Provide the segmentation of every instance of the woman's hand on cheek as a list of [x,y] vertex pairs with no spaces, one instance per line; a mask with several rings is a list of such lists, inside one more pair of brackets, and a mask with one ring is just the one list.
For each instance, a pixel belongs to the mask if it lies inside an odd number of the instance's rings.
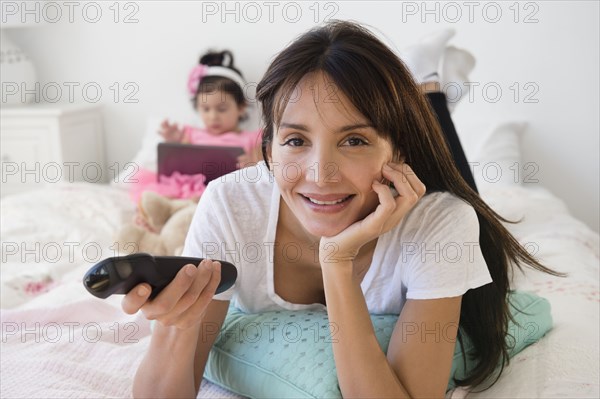
[[333,237],[322,237],[320,243],[319,258],[322,266],[331,265],[342,262],[352,262],[362,246],[390,230],[400,223],[403,218],[425,193],[427,189],[406,163],[400,164],[388,164],[383,167],[383,176],[393,183],[399,195],[394,197],[389,186],[376,181],[372,183],[373,190],[378,194],[379,204],[375,210],[365,218],[353,224],[340,233]]

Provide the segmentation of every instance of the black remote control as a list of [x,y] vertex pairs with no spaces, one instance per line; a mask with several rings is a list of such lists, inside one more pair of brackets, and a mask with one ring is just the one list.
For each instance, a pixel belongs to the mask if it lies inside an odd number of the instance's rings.
[[[172,281],[183,266],[190,264],[199,265],[203,258],[168,256],[155,256],[145,253],[136,253],[130,255],[108,258],[94,265],[85,275],[83,280],[85,288],[93,295],[103,299],[113,294],[126,294],[134,287],[143,282],[149,283],[152,287],[151,300]],[[221,264],[221,279],[216,294],[226,291],[235,283],[237,276],[237,271],[234,265],[228,262],[218,260]]]

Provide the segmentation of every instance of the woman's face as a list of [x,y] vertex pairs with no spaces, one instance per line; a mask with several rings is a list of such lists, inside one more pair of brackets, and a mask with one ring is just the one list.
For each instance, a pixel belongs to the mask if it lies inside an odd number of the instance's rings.
[[197,109],[203,121],[206,128],[210,134],[216,135],[237,130],[238,126],[239,120],[243,113],[245,108],[244,106],[238,106],[233,96],[222,91],[213,91],[206,93],[199,93],[197,99]]
[[[390,142],[379,136],[364,116],[360,114],[345,96],[330,83],[326,81],[322,73],[306,75],[298,85],[286,107],[279,126],[274,126],[274,134],[269,153],[269,162],[284,201],[281,205],[289,207],[287,214],[292,215],[291,227],[301,226],[313,242],[324,236],[334,236],[352,224],[362,219],[375,210],[379,202],[377,195],[372,189],[373,180],[382,181],[382,167],[392,160],[393,151]],[[318,201],[327,201],[327,204],[316,204],[308,198]],[[344,200],[334,205],[329,203]]]

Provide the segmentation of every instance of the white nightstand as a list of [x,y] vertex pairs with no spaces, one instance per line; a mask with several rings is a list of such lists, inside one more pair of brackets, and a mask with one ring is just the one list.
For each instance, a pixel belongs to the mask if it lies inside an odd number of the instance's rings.
[[60,182],[86,181],[102,183],[108,180],[105,166],[104,143],[101,108],[98,104],[50,104],[47,103],[8,107],[3,107],[0,111],[1,190],[2,196]]

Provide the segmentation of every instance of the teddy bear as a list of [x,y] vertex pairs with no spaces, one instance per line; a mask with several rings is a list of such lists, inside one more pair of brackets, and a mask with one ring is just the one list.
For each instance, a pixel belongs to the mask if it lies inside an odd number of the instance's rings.
[[173,199],[162,196],[152,191],[144,191],[141,196],[134,222],[126,224],[116,233],[115,240],[119,251],[125,253],[143,252],[158,256],[180,256],[183,250],[183,245],[197,205],[198,199]]

